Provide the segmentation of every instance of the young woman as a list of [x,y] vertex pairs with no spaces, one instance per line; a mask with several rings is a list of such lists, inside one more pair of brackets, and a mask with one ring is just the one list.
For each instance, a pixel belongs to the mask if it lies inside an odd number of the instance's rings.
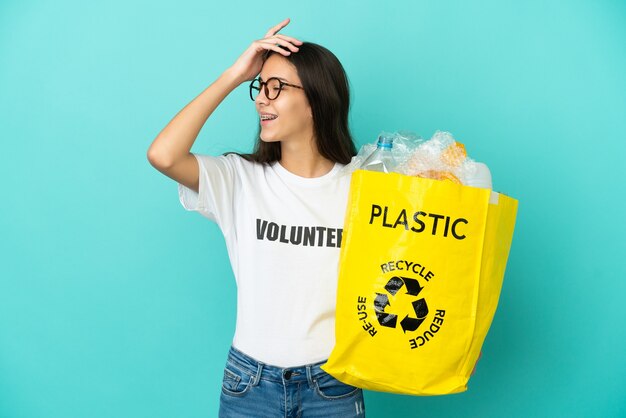
[[[225,364],[220,403],[219,417],[364,417],[363,390],[339,381],[321,369],[334,347],[334,321],[338,264],[350,177],[339,172],[357,152],[348,127],[349,89],[347,77],[339,60],[326,48],[276,33],[290,22],[286,19],[268,31],[263,39],[257,40],[211,85],[177,114],[156,138],[148,151],[148,159],[155,168],[178,182],[179,198],[185,209],[196,211],[218,224],[224,235],[237,286],[237,317],[235,335]],[[192,154],[190,150],[203,124],[221,102],[235,87],[250,80],[250,94],[259,115],[259,131],[254,151],[250,154],[227,153],[219,156]]]

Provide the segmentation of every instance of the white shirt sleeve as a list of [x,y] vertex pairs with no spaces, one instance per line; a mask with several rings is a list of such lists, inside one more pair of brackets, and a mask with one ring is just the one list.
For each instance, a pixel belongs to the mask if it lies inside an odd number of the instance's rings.
[[234,193],[236,171],[233,162],[233,154],[226,156],[214,156],[198,154],[193,154],[198,161],[199,171],[199,193],[178,182],[179,200],[184,208],[189,211],[197,211],[203,216],[217,223],[222,228],[232,226]]
[[468,176],[465,180],[466,185],[476,187],[483,188],[492,189],[492,179],[490,171],[486,164],[479,162],[472,162],[472,168]]

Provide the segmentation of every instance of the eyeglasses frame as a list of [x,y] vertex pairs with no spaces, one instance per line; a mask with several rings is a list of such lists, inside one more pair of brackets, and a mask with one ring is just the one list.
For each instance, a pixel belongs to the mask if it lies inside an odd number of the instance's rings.
[[[255,102],[252,91],[253,89],[257,90],[253,85],[255,81],[259,81],[260,85],[258,89],[259,95],[262,87],[264,89],[266,97],[268,98],[268,100],[274,100],[278,98],[283,89],[284,85],[297,88],[304,89],[302,86],[299,86],[285,82],[276,77],[271,77],[264,82],[257,77],[250,82],[249,88],[250,98]],[[267,84],[272,79],[278,80],[279,84],[279,91],[275,98],[269,99],[269,91]]]

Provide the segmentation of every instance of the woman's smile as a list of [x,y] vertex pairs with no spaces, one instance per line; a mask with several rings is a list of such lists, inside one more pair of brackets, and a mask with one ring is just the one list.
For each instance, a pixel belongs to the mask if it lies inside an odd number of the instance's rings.
[[268,124],[274,121],[276,119],[271,119],[265,120],[261,119],[261,125],[263,125],[263,126]]

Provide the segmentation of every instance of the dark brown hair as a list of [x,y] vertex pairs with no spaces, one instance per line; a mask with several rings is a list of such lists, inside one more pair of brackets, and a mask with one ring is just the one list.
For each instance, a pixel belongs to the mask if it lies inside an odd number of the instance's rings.
[[[343,164],[348,164],[357,151],[348,126],[348,117],[350,102],[348,78],[342,65],[335,55],[327,49],[314,43],[303,42],[298,51],[287,56],[281,55],[295,66],[313,115],[314,132],[319,153],[329,160]],[[261,140],[260,135],[261,128],[259,124],[253,153],[245,154],[234,152],[227,152],[222,155],[237,154],[247,160],[263,163],[270,163],[281,159],[281,142],[265,142]],[[263,58],[264,63],[272,54],[280,54],[269,50]]]

